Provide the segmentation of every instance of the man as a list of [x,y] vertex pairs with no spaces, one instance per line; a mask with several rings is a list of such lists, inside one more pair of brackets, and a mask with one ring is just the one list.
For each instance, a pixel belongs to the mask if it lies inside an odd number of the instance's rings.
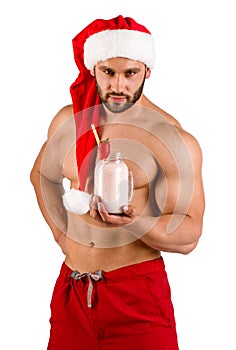
[[[178,349],[175,321],[169,286],[161,251],[188,254],[196,247],[201,234],[204,209],[204,197],[201,172],[202,159],[201,150],[195,138],[184,130],[175,119],[148,100],[143,93],[144,82],[150,75],[154,60],[153,40],[149,31],[132,19],[120,16],[110,20],[95,20],[73,39],[75,58],[80,74],[71,87],[73,106],[62,107],[49,126],[48,138],[37,157],[31,173],[31,180],[34,186],[40,208],[55,238],[65,255],[60,274],[56,283],[51,304],[51,330],[48,350],[100,349],[119,350],[132,349]],[[94,169],[99,157],[91,124],[94,124],[101,140],[109,139],[112,152],[120,151],[124,153],[126,164],[133,174],[134,192],[132,202],[122,208],[122,214],[108,213],[102,199],[93,195]],[[63,182],[65,178],[69,179],[71,189],[64,194]]]

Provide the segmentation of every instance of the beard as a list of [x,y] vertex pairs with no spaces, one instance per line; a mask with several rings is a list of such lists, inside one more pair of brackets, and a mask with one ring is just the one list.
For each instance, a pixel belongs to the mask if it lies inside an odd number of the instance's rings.
[[[121,113],[127,110],[133,106],[139,99],[142,94],[145,80],[144,76],[143,82],[132,96],[122,93],[109,92],[105,94],[105,96],[104,97],[101,89],[96,79],[96,85],[97,91],[102,103],[106,106],[108,110],[114,113]],[[119,97],[123,97],[127,98],[125,103],[120,103],[116,102],[112,103],[108,102],[108,99],[110,95]]]

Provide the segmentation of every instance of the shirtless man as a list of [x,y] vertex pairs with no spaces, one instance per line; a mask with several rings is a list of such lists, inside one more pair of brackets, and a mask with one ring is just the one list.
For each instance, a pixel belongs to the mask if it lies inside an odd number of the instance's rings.
[[[101,33],[113,31],[112,44],[117,38],[113,34],[124,31],[128,41],[128,49],[122,51],[123,56],[117,51],[104,55],[99,50],[99,42],[92,42],[93,51],[83,45],[89,34],[83,30],[74,40],[75,57],[79,46],[84,47],[84,58],[92,62],[86,64],[87,74],[96,88],[104,112],[98,123],[101,127],[100,139],[110,138],[112,151],[123,151],[128,168],[132,171],[134,180],[134,195],[131,203],[123,209],[123,214],[117,215],[108,213],[100,198],[91,195],[89,211],[80,215],[64,207],[62,197],[64,193],[63,179],[67,178],[70,182],[71,189],[79,190],[82,176],[78,170],[78,155],[81,149],[81,143],[77,143],[78,129],[82,119],[75,121],[76,115],[83,109],[76,106],[78,81],[71,86],[73,105],[62,108],[51,122],[48,133],[48,139],[43,146],[32,169],[31,176],[41,211],[65,257],[54,291],[52,301],[51,333],[48,350],[103,349],[111,350],[140,349],[162,349],[177,350],[178,346],[173,308],[170,297],[170,291],[161,251],[188,254],[195,248],[201,235],[204,209],[204,196],[201,172],[202,158],[201,150],[195,138],[184,130],[174,118],[149,101],[142,91],[145,79],[149,78],[151,71],[150,55],[147,48],[143,51],[143,40],[149,40],[150,33],[131,19],[120,16],[114,19],[105,21],[98,20],[100,24],[99,30],[95,21],[87,27],[92,38],[97,40],[94,28]],[[92,149],[92,153],[83,192],[93,194],[93,171],[98,158],[96,144]],[[131,36],[145,32],[143,37],[138,37],[141,43],[139,56],[130,51]],[[90,57],[94,54],[95,48],[97,53],[95,61]],[[79,66],[80,72],[85,68]],[[126,45],[122,37],[122,45]]]

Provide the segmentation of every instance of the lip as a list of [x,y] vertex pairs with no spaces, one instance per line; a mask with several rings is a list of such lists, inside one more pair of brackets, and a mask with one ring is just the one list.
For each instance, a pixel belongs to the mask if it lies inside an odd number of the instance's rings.
[[124,96],[116,96],[110,95],[109,98],[110,102],[115,103],[123,103],[126,99],[126,97]]

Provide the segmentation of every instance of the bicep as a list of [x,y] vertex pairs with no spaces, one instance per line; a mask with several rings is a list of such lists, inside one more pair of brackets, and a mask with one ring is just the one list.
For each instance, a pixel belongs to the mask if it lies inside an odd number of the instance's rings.
[[63,178],[60,166],[55,151],[48,142],[45,142],[42,147],[35,161],[32,169],[30,174],[31,182],[33,183],[38,182],[40,177],[42,177],[52,182],[57,183],[61,183],[63,179]]
[[178,160],[173,159],[173,155],[169,158],[169,162],[165,162],[163,170],[157,181],[155,190],[156,200],[161,211],[162,215],[167,214],[176,214],[187,215],[194,218],[201,218],[204,211],[204,194],[201,170],[202,166],[202,157],[201,150],[197,142],[191,139],[190,144],[186,144],[186,152],[181,154]]

